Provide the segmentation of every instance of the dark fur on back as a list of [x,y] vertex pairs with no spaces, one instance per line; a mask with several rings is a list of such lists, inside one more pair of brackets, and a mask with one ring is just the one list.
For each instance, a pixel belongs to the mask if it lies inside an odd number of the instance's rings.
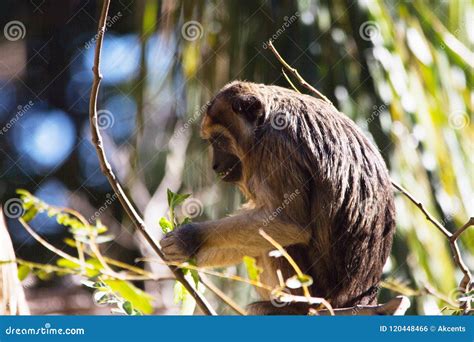
[[296,245],[289,248],[292,255],[299,262],[301,269],[313,277],[312,295],[328,298],[333,306],[340,307],[362,304],[374,304],[383,266],[390,252],[395,225],[395,210],[390,178],[383,159],[375,147],[356,126],[351,120],[324,101],[280,87],[242,82],[233,82],[224,88],[220,94],[230,99],[250,93],[263,103],[263,114],[257,118],[253,144],[247,151],[246,160],[250,173],[246,175],[241,186],[256,206],[264,206],[271,210],[282,206],[283,201],[297,189],[301,193],[286,204],[279,218],[298,224],[303,230],[311,230],[312,236],[309,247]]

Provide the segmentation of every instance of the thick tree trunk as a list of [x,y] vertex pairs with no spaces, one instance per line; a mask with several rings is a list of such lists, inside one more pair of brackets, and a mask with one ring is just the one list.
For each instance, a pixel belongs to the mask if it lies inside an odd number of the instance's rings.
[[0,210],[0,315],[29,315],[29,310],[21,283],[18,278],[17,272],[17,265],[13,262],[11,263],[1,264],[2,261],[8,261],[15,260],[15,255],[1,207]]

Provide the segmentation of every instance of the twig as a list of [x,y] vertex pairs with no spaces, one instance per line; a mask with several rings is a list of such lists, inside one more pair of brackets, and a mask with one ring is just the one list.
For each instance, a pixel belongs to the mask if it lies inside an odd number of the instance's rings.
[[392,185],[404,195],[420,209],[423,213],[428,221],[429,221],[444,235],[449,239],[450,238],[452,234],[437,220],[426,210],[421,202],[417,200],[405,189],[403,187],[392,180]]
[[[278,250],[285,258],[292,267],[296,273],[299,278],[303,278],[304,274],[303,273],[297,264],[294,260],[282,246],[262,229],[259,229],[259,234],[266,240],[276,248],[278,249]],[[306,298],[310,298],[310,294],[307,285],[302,285],[303,291]]]
[[246,311],[239,306],[233,299],[228,296],[223,292],[208,279],[204,274],[200,274],[200,281],[205,287],[216,295],[220,299],[239,315],[247,315]]
[[268,41],[268,46],[272,52],[276,57],[285,69],[293,75],[298,81],[303,86],[315,95],[324,101],[331,105],[333,105],[331,101],[324,95],[315,88],[308,83],[299,73],[298,70],[292,67],[283,59],[279,53],[275,48],[272,42],[273,41]]
[[[472,217],[463,226],[453,233],[450,232],[426,210],[421,202],[417,200],[405,189],[403,187],[392,180],[391,182],[393,186],[414,203],[424,214],[427,220],[433,224],[449,241],[450,246],[455,264],[460,268],[464,276],[459,286],[466,294],[474,287],[473,276],[464,262],[461,256],[457,242],[457,240],[462,233],[466,231],[469,226],[474,226],[474,218]],[[281,56],[270,41],[267,45],[283,66],[286,69],[294,75],[300,83],[303,86],[309,90],[315,95],[321,98],[332,105],[332,104],[326,97],[313,87],[301,76],[297,70],[289,65]],[[467,313],[470,309],[470,302],[467,301],[461,306]]]
[[[333,314],[337,316],[358,315],[404,315],[406,311],[410,306],[410,302],[408,298],[404,296],[397,296],[384,304],[376,305],[358,305],[353,307],[347,308],[341,308],[333,309]],[[327,310],[321,310],[317,312],[320,315],[327,315],[331,313]]]
[[[101,53],[106,26],[106,19],[110,3],[110,0],[104,0],[101,15],[100,15],[94,60],[93,73],[94,77],[91,92],[89,108],[92,142],[96,149],[101,169],[103,173],[107,178],[114,191],[117,195],[122,206],[131,220],[158,256],[164,260],[164,256],[158,244],[148,232],[143,220],[137,212],[123,190],[107,159],[104,148],[101,134],[98,126],[97,103],[99,88],[102,77],[100,70],[100,63]],[[186,280],[181,270],[170,265],[170,269],[178,281],[181,282],[186,289],[196,301],[197,304],[203,312],[208,315],[216,315],[215,311],[201,294],[195,290],[191,284]]]
[[[467,228],[474,225],[474,218],[472,217],[460,228],[453,233],[450,232],[426,210],[421,202],[416,199],[405,189],[394,181],[392,181],[392,185],[404,195],[422,211],[428,221],[432,223],[448,240],[452,253],[455,264],[460,268],[464,276],[460,283],[459,287],[466,293],[470,291],[473,281],[473,276],[462,258],[457,241],[460,235],[467,230]],[[466,301],[463,308],[468,307],[471,304]]]

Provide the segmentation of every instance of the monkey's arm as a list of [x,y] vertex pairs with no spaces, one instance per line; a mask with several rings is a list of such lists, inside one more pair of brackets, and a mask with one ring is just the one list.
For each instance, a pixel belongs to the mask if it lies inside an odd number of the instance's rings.
[[160,244],[169,261],[182,262],[192,257],[196,257],[199,264],[210,266],[236,263],[240,262],[244,255],[256,256],[275,248],[259,234],[259,229],[262,229],[279,243],[284,246],[303,243],[308,243],[310,236],[310,231],[302,228],[292,223],[283,221],[279,216],[270,221],[263,210],[253,209],[243,211],[233,216],[214,221],[188,224],[179,228],[168,234],[161,240]]

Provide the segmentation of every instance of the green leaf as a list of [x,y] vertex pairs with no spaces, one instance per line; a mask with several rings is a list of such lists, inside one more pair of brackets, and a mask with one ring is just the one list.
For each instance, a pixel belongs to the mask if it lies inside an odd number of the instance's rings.
[[168,206],[171,207],[173,202],[173,200],[175,193],[173,192],[169,189],[167,189],[167,196]]
[[191,218],[189,217],[185,217],[181,223],[178,225],[181,226],[187,224],[191,222]]
[[32,194],[28,191],[24,189],[18,189],[17,188],[16,193],[19,195],[23,197],[32,197]]
[[[190,275],[193,281],[196,288],[196,289],[198,288],[199,280],[200,280],[198,272],[196,269],[186,269],[188,270],[184,270],[185,277],[186,275]],[[197,263],[195,258],[193,258],[188,261],[189,265],[196,266],[197,266]]]
[[145,314],[151,314],[153,311],[153,297],[140,289],[136,287],[128,281],[118,280],[113,280],[109,279],[104,281],[113,291],[131,303],[133,307]]
[[100,304],[105,304],[109,302],[109,298],[110,298],[109,294],[105,291],[98,291],[93,294],[94,301],[95,303]]
[[174,302],[177,304],[181,303],[180,313],[183,315],[192,315],[194,312],[196,305],[196,303],[194,299],[189,293],[183,285],[178,281],[175,282],[174,291]]
[[293,289],[297,289],[302,287],[303,286],[310,286],[313,282],[313,278],[308,275],[300,275],[302,276],[295,275],[295,276],[288,278],[285,283],[288,288]]
[[29,222],[30,221],[37,215],[38,211],[38,209],[37,208],[33,206],[29,208],[26,208],[24,204],[25,211],[22,217],[22,218],[25,222]]
[[98,276],[103,268],[103,267],[99,260],[95,258],[91,258],[86,260],[86,263],[93,266],[94,268],[95,269],[86,268],[86,275],[90,278],[92,278]]
[[64,243],[70,247],[76,248],[76,243],[74,239],[68,238],[63,239]]
[[181,194],[175,193],[169,189],[167,189],[167,193],[168,203],[170,209],[174,209],[177,206],[183,203],[190,195],[191,194]]
[[174,199],[174,207],[175,207],[183,203],[191,194],[174,194],[176,195]]
[[80,264],[64,258],[61,258],[56,261],[56,264],[61,267],[75,270],[80,269]]
[[128,315],[132,315],[134,311],[133,306],[130,301],[125,301],[125,302],[121,304],[121,306],[124,312]]
[[35,270],[34,273],[39,279],[43,281],[47,281],[51,279],[52,277],[51,273],[48,272],[44,270],[40,269],[41,270]]
[[255,258],[247,256],[243,256],[243,261],[246,267],[249,278],[250,279],[254,281],[260,281],[259,277],[263,270],[262,268],[258,267],[257,263]]
[[161,227],[164,234],[165,234],[172,231],[173,230],[173,226],[172,224],[167,218],[163,217],[162,217],[159,222],[160,227]]
[[302,286],[311,286],[313,284],[313,280],[311,276],[305,274],[301,274],[303,275],[297,276],[297,277],[300,282],[301,282]]
[[91,288],[96,288],[96,282],[89,280],[81,280],[81,283],[85,286]]
[[29,274],[31,270],[31,269],[29,266],[25,265],[20,265],[18,268],[18,277],[20,281],[23,281]]

